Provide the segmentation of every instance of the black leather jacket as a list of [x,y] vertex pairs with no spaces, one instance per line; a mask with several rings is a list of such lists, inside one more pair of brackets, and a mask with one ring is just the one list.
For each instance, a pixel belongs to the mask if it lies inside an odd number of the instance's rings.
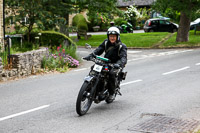
[[[124,44],[120,41],[116,43],[112,44],[111,44],[110,40],[109,42],[107,38],[100,46],[99,44],[99,47],[94,50],[94,52],[96,55],[100,55],[103,54],[104,50],[105,52],[105,53],[104,57],[110,59],[111,61],[111,63],[116,63],[120,65],[122,67],[124,67],[127,62],[127,48],[125,44]],[[112,48],[109,47],[114,47]]]

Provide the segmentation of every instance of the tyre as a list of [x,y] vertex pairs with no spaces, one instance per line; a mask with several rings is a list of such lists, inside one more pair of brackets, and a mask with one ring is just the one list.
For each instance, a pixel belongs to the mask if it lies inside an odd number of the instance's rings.
[[176,30],[178,29],[173,29],[172,31],[173,33],[178,31]]
[[149,32],[154,32],[154,30],[152,29],[150,29]]
[[[108,96],[105,101],[105,102],[109,104],[110,103],[111,103],[116,99],[110,100]],[[116,94],[114,94],[115,96],[116,98]]]
[[90,107],[92,103],[92,99],[88,95],[90,92],[92,86],[91,85],[89,82],[84,82],[79,92],[76,103],[76,110],[77,114],[79,114],[81,116],[86,114]]

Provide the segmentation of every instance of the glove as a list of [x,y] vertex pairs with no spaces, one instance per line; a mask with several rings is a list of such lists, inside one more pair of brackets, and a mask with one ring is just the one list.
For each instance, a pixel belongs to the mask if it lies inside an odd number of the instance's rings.
[[92,57],[93,56],[89,55],[85,57],[83,57],[83,59],[88,61],[92,59]]
[[115,68],[119,69],[120,67],[120,65],[116,63],[115,65],[114,63],[114,68]]

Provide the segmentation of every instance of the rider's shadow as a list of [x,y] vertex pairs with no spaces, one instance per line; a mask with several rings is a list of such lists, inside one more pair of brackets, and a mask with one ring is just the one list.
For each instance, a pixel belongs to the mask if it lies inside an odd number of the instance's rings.
[[87,113],[91,112],[90,113],[92,112],[93,113],[102,113],[106,112],[107,113],[109,111],[118,110],[123,108],[122,104],[123,105],[127,106],[123,103],[123,101],[118,100],[114,100],[113,102],[109,104],[105,103],[101,102],[103,103],[95,104],[93,104],[93,107],[89,109],[92,109]]

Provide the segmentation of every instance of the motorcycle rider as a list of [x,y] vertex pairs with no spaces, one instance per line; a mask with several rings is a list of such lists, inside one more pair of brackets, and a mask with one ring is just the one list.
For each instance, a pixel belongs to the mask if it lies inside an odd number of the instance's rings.
[[104,57],[110,59],[111,63],[115,64],[114,65],[114,68],[110,70],[109,75],[108,89],[109,91],[109,100],[114,100],[115,96],[115,90],[117,86],[116,87],[116,83],[117,85],[116,80],[117,82],[116,78],[120,68],[124,68],[126,63],[127,63],[127,49],[126,45],[121,42],[120,37],[120,32],[118,28],[116,27],[110,27],[107,32],[107,39],[104,40],[103,43],[98,46],[99,47],[94,50],[95,51],[82,59],[89,60],[93,57],[93,53],[96,55],[101,55],[105,50],[105,54]]

